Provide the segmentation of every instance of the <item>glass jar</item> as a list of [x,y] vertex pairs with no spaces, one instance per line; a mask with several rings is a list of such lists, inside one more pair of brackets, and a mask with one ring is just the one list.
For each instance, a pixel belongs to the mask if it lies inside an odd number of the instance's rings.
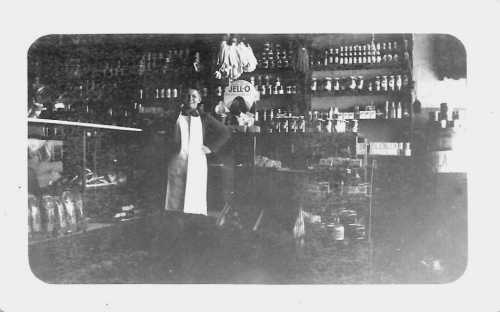
[[340,82],[339,78],[335,78],[335,81],[333,87],[334,91],[340,91]]
[[399,73],[396,77],[395,83],[396,89],[397,91],[401,91],[402,87],[402,78],[400,74]]
[[388,82],[388,86],[390,91],[394,91],[395,89],[395,79],[394,75],[390,75],[389,78]]
[[355,90],[357,86],[356,81],[356,77],[351,76],[350,79],[350,83],[349,88],[352,92],[353,91]]
[[358,82],[357,86],[358,90],[363,90],[364,86],[364,81],[363,76],[358,76]]
[[375,91],[379,92],[380,90],[380,76],[376,76],[375,79]]
[[387,76],[385,75],[383,75],[381,79],[381,87],[382,91],[387,92],[388,90],[388,85]]

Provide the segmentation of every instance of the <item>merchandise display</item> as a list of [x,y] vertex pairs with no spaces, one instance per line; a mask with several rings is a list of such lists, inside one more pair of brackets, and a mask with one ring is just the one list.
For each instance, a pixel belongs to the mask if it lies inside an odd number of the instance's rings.
[[[94,253],[96,259],[114,248],[143,248],[152,262],[165,258],[165,280],[192,281],[181,274],[199,274],[204,282],[215,282],[209,276],[223,274],[230,266],[208,273],[199,268],[191,270],[191,262],[209,262],[219,258],[209,253],[194,257],[193,249],[224,250],[232,266],[257,266],[264,253],[277,268],[284,262],[280,277],[268,275],[272,283],[295,281],[287,265],[321,280],[336,281],[330,273],[348,262],[356,272],[368,272],[385,262],[380,257],[388,251],[378,238],[406,227],[398,224],[404,216],[395,217],[404,205],[420,205],[420,198],[406,201],[400,197],[430,194],[431,180],[425,163],[428,151],[452,151],[451,138],[464,129],[465,111],[453,99],[437,98],[418,79],[436,77],[424,71],[430,62],[422,62],[421,43],[412,34],[383,34],[232,34],[62,35],[41,37],[30,49],[28,55],[28,226],[30,251],[45,260],[34,264],[39,267],[52,265],[45,255],[66,252],[70,264],[82,249]],[[171,161],[173,155],[187,156],[187,150],[201,156],[195,164],[208,172],[206,182],[193,187],[193,175],[186,173],[185,191],[175,189],[176,174],[183,178],[184,170]],[[201,215],[193,210],[167,211],[165,203],[174,190],[183,202],[200,188],[200,203],[208,203]],[[229,139],[213,150],[210,143],[219,125]],[[277,239],[263,252],[257,246],[271,237]],[[62,255],[54,261],[54,273],[65,259]],[[412,223],[420,207],[406,213]],[[156,273],[152,265],[147,282],[153,282]],[[232,254],[240,244],[244,250],[233,259]]]

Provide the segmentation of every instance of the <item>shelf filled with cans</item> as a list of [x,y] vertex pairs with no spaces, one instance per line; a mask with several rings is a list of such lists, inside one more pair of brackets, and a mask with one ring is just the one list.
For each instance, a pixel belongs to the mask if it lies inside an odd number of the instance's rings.
[[329,69],[375,68],[386,67],[400,67],[407,66],[410,62],[411,54],[410,56],[411,47],[408,39],[400,39],[398,40],[391,40],[363,42],[345,45],[340,45],[326,48],[322,50],[318,49],[311,51],[310,67],[316,70]]

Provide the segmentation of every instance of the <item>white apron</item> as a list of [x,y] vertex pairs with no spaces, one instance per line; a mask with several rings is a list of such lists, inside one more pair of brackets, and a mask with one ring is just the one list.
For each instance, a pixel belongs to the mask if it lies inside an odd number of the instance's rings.
[[179,115],[177,122],[175,134],[178,139],[180,135],[181,146],[180,152],[172,158],[168,166],[168,176],[166,200],[166,210],[182,211],[186,213],[207,215],[207,205],[206,201],[207,191],[207,162],[205,154],[202,149],[203,143],[202,123],[200,117],[187,116]]

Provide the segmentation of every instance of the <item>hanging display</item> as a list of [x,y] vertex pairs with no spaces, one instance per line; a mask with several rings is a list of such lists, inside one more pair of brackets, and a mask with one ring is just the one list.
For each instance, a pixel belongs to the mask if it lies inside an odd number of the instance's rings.
[[238,43],[237,37],[233,37],[228,45],[227,39],[222,40],[220,46],[217,57],[217,62],[215,76],[217,79],[228,78],[231,80],[236,80],[241,76],[243,72],[250,72],[254,71],[257,65],[257,61],[253,53],[253,51],[250,45],[242,40]]

